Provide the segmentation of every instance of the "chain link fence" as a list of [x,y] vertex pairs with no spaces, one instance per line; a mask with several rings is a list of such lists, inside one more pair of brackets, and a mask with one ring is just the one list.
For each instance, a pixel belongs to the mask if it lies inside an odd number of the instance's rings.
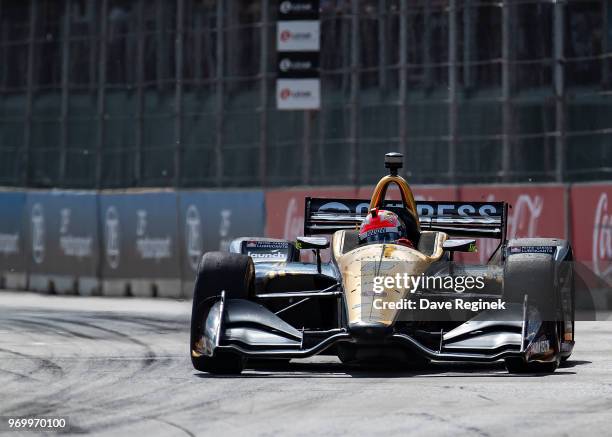
[[206,187],[368,184],[379,177],[382,153],[393,150],[405,152],[409,179],[418,183],[441,183],[603,180],[612,176],[612,1],[454,0],[320,0],[322,107],[320,111],[277,111],[275,101],[277,0],[0,0],[0,184],[11,186],[95,188],[154,186]]

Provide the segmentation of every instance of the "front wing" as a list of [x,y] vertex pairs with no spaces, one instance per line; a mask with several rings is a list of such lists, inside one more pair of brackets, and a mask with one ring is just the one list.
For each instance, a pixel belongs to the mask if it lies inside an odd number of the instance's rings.
[[202,336],[191,353],[195,356],[213,356],[218,352],[232,352],[248,358],[289,359],[304,358],[319,354],[342,342],[357,344],[380,345],[409,349],[412,353],[437,361],[493,362],[508,357],[521,357],[527,362],[552,362],[574,345],[560,342],[555,323],[541,320],[537,311],[528,305],[527,299],[523,304],[514,304],[503,316],[485,311],[480,313],[470,320],[447,332],[440,332],[437,348],[426,345],[408,332],[397,329],[390,330],[383,335],[370,336],[358,335],[346,328],[341,328],[322,331],[297,330],[268,309],[254,302],[246,300],[226,300],[223,293],[211,307],[202,329]]

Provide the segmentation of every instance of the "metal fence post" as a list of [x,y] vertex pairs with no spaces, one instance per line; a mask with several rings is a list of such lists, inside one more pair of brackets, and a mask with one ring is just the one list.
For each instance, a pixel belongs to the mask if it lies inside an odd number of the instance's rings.
[[303,140],[302,147],[303,145],[302,154],[302,185],[310,185],[311,154],[312,146],[312,119],[314,116],[315,112],[310,110],[303,110]]
[[184,37],[183,33],[184,23],[184,0],[177,0],[176,7],[177,8],[176,17],[175,50],[175,98],[174,104],[175,108],[174,119],[174,129],[175,127],[174,138],[175,142],[174,147],[174,187],[179,188],[181,181],[182,134],[182,106],[183,74],[183,43]]
[[30,0],[29,30],[28,39],[27,74],[26,79],[27,83],[25,109],[25,121],[23,141],[22,167],[22,185],[25,187],[29,186],[30,180],[30,156],[33,103],[34,71],[34,56],[37,18],[37,10],[38,4],[37,0]]
[[398,88],[399,96],[398,100],[399,110],[399,152],[406,156],[407,152],[407,100],[406,96],[407,92],[407,34],[408,19],[407,12],[407,0],[400,0],[399,21],[399,90]]
[[[610,43],[612,36],[610,26],[612,18],[612,1],[608,0],[602,0],[602,12],[603,22],[602,31],[603,29],[602,53],[608,55],[612,49]],[[610,77],[611,61],[609,57],[602,58],[602,87],[609,87],[612,83],[612,77]]]
[[[6,88],[8,71],[7,52],[8,50],[4,49],[0,51],[0,89],[2,92]],[[3,26],[3,18],[2,14],[3,10],[3,0],[0,0],[0,45],[4,48],[8,39],[8,30],[6,26]]]
[[223,1],[218,1],[216,7],[216,26],[217,30],[216,49],[216,108],[217,112],[216,123],[216,138],[214,158],[215,159],[216,185],[221,186],[223,177],[223,163],[222,158],[224,119],[224,86],[223,82],[224,62],[224,39],[223,18],[224,14]]
[[61,81],[61,98],[60,121],[61,125],[60,130],[60,145],[59,168],[59,186],[66,186],[67,151],[68,135],[68,109],[69,87],[70,45],[69,36],[70,38],[71,12],[71,0],[65,0],[64,16],[62,28],[62,58]]
[[470,63],[472,60],[472,53],[474,41],[473,20],[473,13],[471,0],[464,0],[463,11],[463,30],[464,35],[463,38],[463,84],[464,88],[470,88],[472,85],[472,71],[473,67]]
[[556,160],[555,165],[555,178],[557,182],[562,182],[565,174],[566,131],[565,102],[565,87],[564,72],[565,68],[564,49],[564,37],[565,5],[563,1],[557,1],[554,5],[554,34],[553,39],[554,43],[554,75],[555,97],[556,121],[555,156]]
[[387,85],[387,81],[386,66],[387,62],[386,41],[386,0],[379,0],[378,3],[378,58],[378,65],[379,87],[382,92],[386,91]]
[[423,61],[424,65],[423,69],[424,77],[424,85],[427,90],[432,86],[432,67],[431,44],[432,39],[431,6],[431,1],[425,0],[424,3],[424,25],[423,48]]
[[167,54],[166,39],[164,38],[166,29],[165,27],[166,23],[166,18],[164,12],[164,0],[157,0],[155,4],[156,12],[156,31],[155,35],[156,39],[155,49],[156,53],[156,71],[157,87],[160,92],[165,88],[166,88],[164,79],[167,79],[169,75],[166,74],[168,70],[167,65]]
[[449,127],[448,179],[451,183],[455,182],[456,168],[457,129],[458,131],[457,119],[458,115],[457,112],[458,108],[457,99],[457,47],[458,43],[457,38],[457,5],[456,0],[450,0],[449,7],[449,24],[448,45],[449,43],[448,55],[449,105],[448,109]]
[[102,188],[102,179],[103,159],[102,154],[105,138],[105,95],[106,73],[106,63],[107,41],[108,0],[102,0],[100,20],[101,20],[99,43],[98,74],[97,105],[97,109],[98,127],[96,145],[96,156],[95,185],[98,189]]
[[503,0],[502,5],[502,124],[502,163],[501,176],[504,181],[508,181],[509,179],[511,152],[512,117],[511,104],[510,100],[511,96],[511,39],[511,19],[510,0]]
[[359,117],[359,90],[360,86],[359,79],[360,48],[359,27],[359,0],[351,0],[351,72],[350,97],[349,101],[350,113],[349,141],[350,147],[350,183],[355,186],[358,184],[359,177],[358,173],[359,159],[358,157],[359,151],[358,139],[359,131],[358,121]]
[[142,185],[143,169],[144,120],[143,116],[144,108],[144,91],[143,87],[144,77],[144,47],[145,43],[144,38],[144,0],[138,0],[136,14],[137,12],[137,37],[136,60],[136,103],[137,107],[136,122],[136,133],[135,138],[136,144],[134,162],[134,180],[136,185]]
[[269,12],[269,0],[262,0],[261,15],[262,13],[260,38],[261,43],[260,62],[260,75],[261,79],[260,98],[260,139],[259,162],[259,180],[262,187],[267,186],[267,168],[268,146],[268,72],[269,42],[268,38]]

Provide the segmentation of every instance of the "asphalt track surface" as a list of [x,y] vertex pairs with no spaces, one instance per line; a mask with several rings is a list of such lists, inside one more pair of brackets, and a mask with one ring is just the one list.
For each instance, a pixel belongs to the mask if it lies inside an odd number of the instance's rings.
[[189,302],[162,300],[57,297],[23,293],[0,292],[0,416],[67,416],[72,432],[99,435],[182,436],[186,435],[235,436],[326,435],[477,435],[612,435],[612,322],[578,322],[576,352],[566,365],[550,376],[516,376],[507,374],[502,364],[437,364],[422,372],[394,372],[345,368],[334,358],[320,357],[294,363],[277,370],[247,370],[239,377],[216,377],[194,371],[188,357]]

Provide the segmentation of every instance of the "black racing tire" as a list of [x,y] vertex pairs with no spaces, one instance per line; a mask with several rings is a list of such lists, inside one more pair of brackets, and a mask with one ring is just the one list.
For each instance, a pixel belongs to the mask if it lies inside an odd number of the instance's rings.
[[[527,362],[521,357],[510,357],[505,359],[506,369],[511,373],[551,373],[555,371],[563,359],[561,352],[561,341],[564,335],[565,317],[560,292],[559,276],[561,272],[556,268],[556,262],[549,256],[537,254],[519,254],[510,256],[505,260],[504,269],[504,299],[510,303],[523,303],[526,293],[528,297],[528,304],[536,307],[545,318],[546,323],[554,323],[558,354],[554,361],[548,362]],[[569,316],[574,324],[574,295],[572,289],[571,300],[571,308]]]
[[192,364],[196,370],[216,374],[238,374],[244,369],[245,359],[237,354],[226,352],[218,352],[212,357],[202,355],[194,357],[195,343],[200,340],[203,323],[211,307],[216,301],[218,296],[225,290],[225,299],[247,299],[253,295],[255,278],[253,260],[248,256],[234,253],[220,252],[209,252],[204,254],[200,262],[194,288],[190,332],[190,348]]
[[523,303],[525,295],[527,293],[529,305],[532,305],[548,314],[552,312],[557,312],[559,305],[559,298],[556,292],[555,283],[555,264],[551,257],[537,254],[511,255],[505,260],[503,290],[505,301],[512,303]]

